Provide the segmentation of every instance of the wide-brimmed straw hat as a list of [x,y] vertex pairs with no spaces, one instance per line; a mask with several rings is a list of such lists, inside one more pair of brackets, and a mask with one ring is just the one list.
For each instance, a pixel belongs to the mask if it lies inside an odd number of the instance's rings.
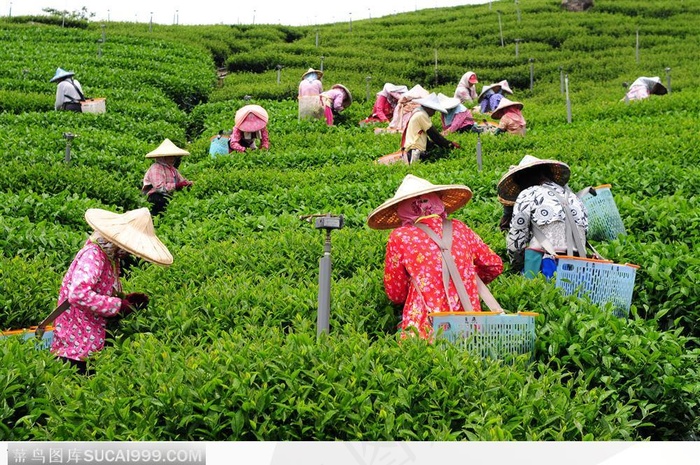
[[505,96],[500,101],[498,107],[492,112],[491,117],[495,119],[499,119],[503,114],[506,109],[516,107],[514,108],[522,109],[524,105],[520,102],[508,100]]
[[244,132],[254,132],[259,131],[266,127],[269,118],[266,110],[259,105],[252,104],[241,107],[235,114],[235,124],[238,129]]
[[342,106],[344,107],[342,108],[347,108],[352,104],[353,98],[352,100],[352,95],[350,92],[344,85],[340,84],[335,84],[330,88],[338,88],[344,91],[345,95]]
[[69,77],[74,76],[75,73],[71,71],[67,71],[59,67],[58,67],[55,73],[54,77],[51,78],[49,82],[56,82]]
[[522,190],[521,186],[515,181],[515,174],[523,172],[534,167],[546,165],[549,166],[552,177],[552,181],[562,186],[568,183],[570,176],[570,169],[567,164],[556,160],[546,159],[542,159],[529,155],[525,155],[518,165],[511,165],[510,169],[504,174],[498,184],[498,196],[501,203],[508,205],[512,205],[515,201]]
[[442,107],[449,111],[454,108],[461,104],[460,99],[453,97],[449,97],[441,93],[438,93],[437,98]]
[[433,109],[442,113],[447,113],[448,111],[441,103],[435,93],[430,93],[427,97],[416,99],[412,101],[424,107],[428,108]]
[[498,92],[501,88],[501,84],[499,83],[493,83],[495,84],[485,85],[483,86],[481,91],[478,96],[477,100],[480,102],[486,97],[486,93],[490,90],[493,90],[493,92]]
[[159,147],[149,153],[144,157],[149,158],[153,158],[173,156],[181,157],[191,155],[188,151],[179,148],[172,142],[166,138],[160,145]]
[[498,83],[501,87],[501,90],[511,95],[513,94],[513,92],[509,86],[507,80],[503,80]]
[[324,74],[323,71],[318,70],[311,68],[309,68],[302,76],[301,78],[303,79],[308,75],[312,73],[316,73],[318,79],[320,80]]
[[408,174],[403,180],[393,197],[383,203],[370,214],[367,221],[369,227],[375,229],[392,229],[401,226],[402,222],[397,213],[398,205],[405,200],[429,193],[435,193],[441,198],[447,214],[454,212],[468,203],[472,196],[472,191],[465,185],[452,184],[448,185],[435,185],[424,179]]
[[155,233],[150,212],[146,207],[119,214],[106,210],[94,208],[88,209],[85,214],[85,219],[90,226],[107,240],[135,256],[156,264],[167,266],[173,263],[173,257],[167,248],[158,238]]

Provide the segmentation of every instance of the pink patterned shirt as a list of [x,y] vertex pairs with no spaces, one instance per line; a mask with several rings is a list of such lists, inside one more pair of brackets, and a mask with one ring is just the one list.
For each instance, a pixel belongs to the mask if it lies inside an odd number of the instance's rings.
[[[391,301],[397,304],[404,303],[401,329],[416,327],[421,338],[429,338],[432,332],[431,323],[427,314],[434,312],[463,311],[454,284],[450,282],[449,301],[445,294],[443,283],[441,254],[437,245],[428,235],[416,227],[410,225],[400,227],[392,231],[388,241],[385,262],[384,284],[387,295]],[[463,280],[474,311],[482,311],[476,285],[476,273],[486,283],[492,282],[503,270],[502,259],[484,243],[479,236],[459,220],[453,220],[453,242],[452,251],[458,269]],[[420,220],[442,237],[442,221],[440,217],[431,216]]]
[[115,292],[121,290],[118,262],[113,264],[105,252],[95,243],[88,241],[77,254],[64,277],[59,293],[58,303],[68,300],[70,307],[55,320],[54,338],[50,349],[55,355],[75,360],[85,360],[91,353],[99,351],[104,347],[105,338],[106,318],[116,316],[120,310],[122,299],[112,296]]

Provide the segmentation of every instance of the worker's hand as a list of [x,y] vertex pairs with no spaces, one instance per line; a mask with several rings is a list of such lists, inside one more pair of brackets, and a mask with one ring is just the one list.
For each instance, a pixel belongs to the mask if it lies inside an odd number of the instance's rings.
[[149,302],[149,298],[146,294],[142,293],[129,293],[122,299],[122,303],[120,309],[120,315],[125,316],[133,312],[134,310],[146,308]]
[[175,187],[177,191],[178,190],[181,190],[186,187],[190,187],[194,184],[192,183],[194,182],[185,180],[177,183]]
[[458,149],[462,147],[456,142],[451,142],[451,148],[456,149]]

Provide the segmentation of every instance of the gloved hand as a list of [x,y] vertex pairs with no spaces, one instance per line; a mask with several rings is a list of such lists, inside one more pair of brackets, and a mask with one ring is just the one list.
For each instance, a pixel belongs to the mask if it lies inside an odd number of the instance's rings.
[[186,181],[181,181],[177,183],[176,184],[175,188],[177,189],[175,190],[181,190],[186,187],[189,187],[193,185],[193,183],[192,181],[188,181],[184,180]]
[[125,316],[133,312],[134,310],[146,308],[149,302],[149,298],[146,294],[142,293],[129,293],[122,299],[122,303],[120,309],[120,315]]
[[458,149],[462,147],[456,142],[451,142],[451,148],[454,149]]

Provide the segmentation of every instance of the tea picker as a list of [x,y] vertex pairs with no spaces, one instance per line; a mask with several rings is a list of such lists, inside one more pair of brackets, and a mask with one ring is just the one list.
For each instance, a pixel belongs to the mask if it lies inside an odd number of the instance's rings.
[[311,222],[312,218],[315,229],[322,229],[326,232],[323,252],[323,256],[319,260],[319,287],[318,300],[317,323],[317,335],[329,332],[330,300],[331,274],[331,231],[335,229],[341,229],[344,225],[344,219],[343,215],[336,216],[329,213],[325,214],[302,215],[300,219]]

